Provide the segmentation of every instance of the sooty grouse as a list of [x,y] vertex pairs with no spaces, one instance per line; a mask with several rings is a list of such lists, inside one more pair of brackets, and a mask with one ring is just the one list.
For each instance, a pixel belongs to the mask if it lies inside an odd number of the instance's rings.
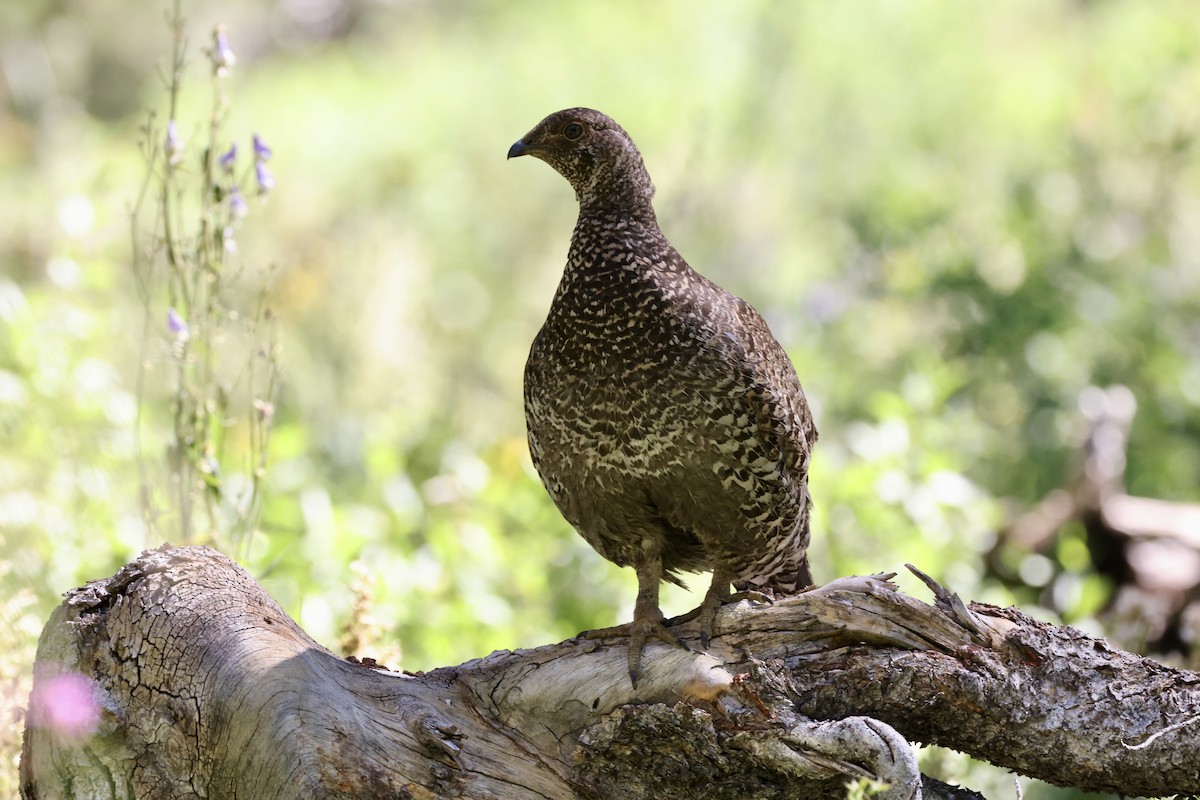
[[677,572],[713,570],[712,584],[699,610],[702,646],[707,646],[717,608],[734,584],[745,590],[792,591],[811,583],[806,554],[809,537],[808,465],[817,434],[803,390],[789,359],[755,309],[691,269],[660,231],[651,202],[654,188],[636,146],[624,130],[605,114],[577,107],[551,114],[511,147],[508,158],[529,154],[546,162],[570,181],[581,207],[565,269],[544,325],[532,344],[524,375],[525,409],[532,460],[557,507],[591,546],[615,564],[634,566],[639,586],[629,645],[629,671],[635,686],[647,637],[682,645],[664,626],[658,599],[662,579],[680,583]]

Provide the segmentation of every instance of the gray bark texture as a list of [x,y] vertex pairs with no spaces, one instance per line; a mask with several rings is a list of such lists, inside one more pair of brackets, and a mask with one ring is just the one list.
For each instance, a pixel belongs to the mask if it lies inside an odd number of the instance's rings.
[[[206,547],[165,547],[145,552],[112,577],[70,592],[42,632],[20,768],[23,798],[573,798],[816,798],[844,796],[847,781],[864,778],[882,782],[884,798],[963,798],[979,796],[920,775],[909,741],[936,743],[1055,784],[1136,797],[1200,793],[1200,675],[1125,653],[1074,629],[1038,623],[1016,610],[964,603],[926,578],[936,600],[928,605],[900,593],[884,576],[842,579],[770,605],[732,604],[721,610],[709,652],[650,645],[637,690],[628,683],[625,639],[575,639],[531,650],[508,652],[422,674],[397,673],[346,661],[312,641],[240,567]],[[86,730],[63,728],[54,689],[65,675],[85,685],[96,714]],[[683,640],[698,649],[697,626],[692,622],[673,627]]]

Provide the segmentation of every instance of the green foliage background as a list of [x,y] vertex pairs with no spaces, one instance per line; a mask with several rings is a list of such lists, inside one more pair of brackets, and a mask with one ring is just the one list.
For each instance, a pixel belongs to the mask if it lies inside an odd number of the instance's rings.
[[[1127,383],[1140,401],[1127,468],[1132,493],[1196,501],[1200,469],[1200,16],[1191,2],[1020,0],[1016,2],[635,2],[258,0],[184,4],[195,54],[179,123],[185,138],[197,138],[209,99],[201,47],[221,20],[240,61],[227,83],[233,130],[258,131],[272,144],[278,189],[252,212],[239,238],[247,298],[267,265],[277,266],[272,303],[283,341],[283,391],[278,400],[261,531],[238,555],[316,639],[334,648],[355,605],[369,599],[371,618],[355,622],[367,655],[414,670],[462,661],[501,648],[535,646],[630,617],[635,581],[591,552],[554,510],[527,462],[520,399],[521,365],[559,276],[575,211],[568,185],[538,162],[504,162],[505,149],[548,112],[572,105],[596,106],[617,118],[639,143],[657,185],[660,223],[690,263],[760,308],[791,355],[816,409],[822,436],[813,469],[817,579],[916,564],[965,596],[1001,603],[1036,601],[983,580],[982,558],[1006,516],[1062,484],[1077,441],[1076,396],[1089,384]],[[142,311],[133,284],[127,212],[139,187],[138,127],[146,108],[164,108],[160,67],[171,47],[160,3],[96,0],[86,3],[8,3],[0,16],[0,431],[0,701],[23,705],[37,631],[63,591],[111,572],[161,535],[147,529],[139,501],[136,379],[142,366]],[[142,444],[150,472],[163,470],[170,422],[163,370],[164,319],[151,330]],[[1079,625],[1104,601],[1106,589],[1069,535],[1059,550],[1058,605]],[[0,795],[14,793],[18,722],[0,726]],[[975,771],[975,788],[1011,791],[1007,777]],[[966,761],[938,753],[946,778],[963,778]],[[667,613],[690,609],[697,597],[669,591]],[[222,353],[233,375],[244,354]]]

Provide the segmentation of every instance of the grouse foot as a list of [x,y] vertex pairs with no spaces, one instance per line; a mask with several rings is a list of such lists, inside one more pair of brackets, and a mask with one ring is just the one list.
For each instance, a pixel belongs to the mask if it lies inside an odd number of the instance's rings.
[[713,580],[700,607],[684,616],[689,620],[699,615],[700,639],[702,649],[707,649],[714,632],[716,612],[721,605],[746,599],[761,603],[772,604],[774,599],[769,595],[753,590],[730,592],[730,576],[722,571],[714,571]]
[[646,643],[651,640],[657,640],[690,652],[691,648],[687,644],[670,632],[662,618],[651,617],[641,620],[636,619],[631,623],[583,632],[580,636],[589,640],[629,636],[628,666],[631,683],[636,689],[641,672],[641,660]]

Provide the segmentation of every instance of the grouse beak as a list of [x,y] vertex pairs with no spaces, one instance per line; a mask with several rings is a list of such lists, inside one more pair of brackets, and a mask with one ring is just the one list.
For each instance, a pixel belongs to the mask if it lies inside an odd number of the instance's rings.
[[507,159],[511,159],[520,156],[525,155],[536,149],[537,146],[526,142],[523,140],[518,140],[509,148],[507,155]]

